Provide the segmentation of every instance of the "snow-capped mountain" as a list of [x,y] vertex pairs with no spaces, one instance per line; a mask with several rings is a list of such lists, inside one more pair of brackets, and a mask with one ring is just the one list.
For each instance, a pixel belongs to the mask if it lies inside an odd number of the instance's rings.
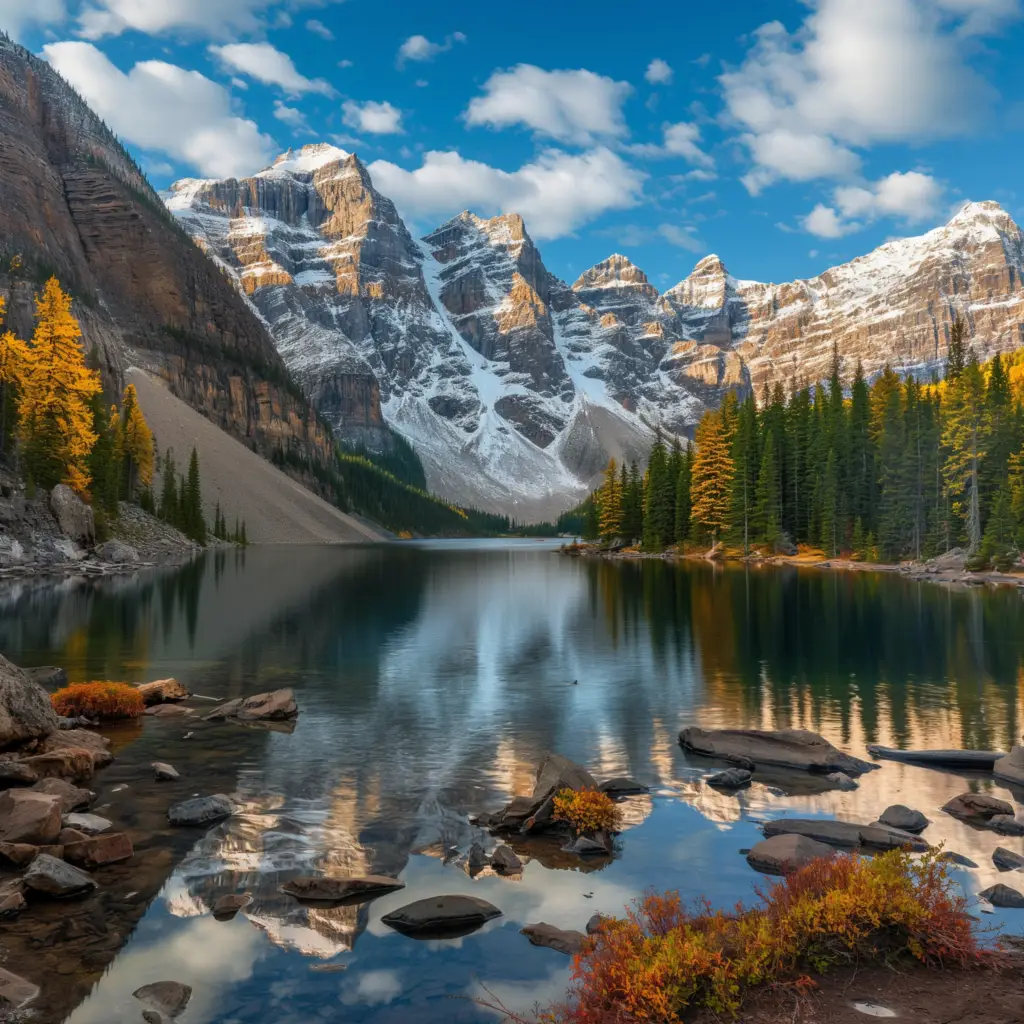
[[165,196],[166,203],[200,245],[234,281],[266,325],[296,379],[342,438],[375,447],[389,443],[385,424],[409,440],[424,463],[430,488],[447,498],[527,518],[553,515],[585,494],[609,457],[644,457],[656,428],[683,435],[728,391],[813,381],[825,375],[835,343],[850,372],[859,358],[870,375],[890,361],[901,369],[928,368],[942,361],[951,317],[961,311],[982,354],[1024,343],[1024,240],[1011,218],[995,203],[970,203],[946,225],[918,238],[896,241],[810,280],[778,285],[734,280],[716,255],[703,258],[688,277],[662,295],[625,256],[615,254],[584,273],[571,287],[548,272],[519,215],[510,214],[486,220],[465,212],[418,241],[411,236],[392,202],[374,189],[369,173],[356,156],[323,144],[288,152],[253,178],[176,182]]

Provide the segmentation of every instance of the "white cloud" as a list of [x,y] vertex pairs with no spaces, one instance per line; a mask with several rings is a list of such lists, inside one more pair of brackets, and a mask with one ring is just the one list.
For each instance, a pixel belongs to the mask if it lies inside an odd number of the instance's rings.
[[960,135],[975,129],[986,110],[993,91],[965,62],[962,34],[989,30],[1018,3],[1005,0],[812,0],[812,10],[801,28],[791,35],[779,21],[762,25],[741,67],[720,77],[730,122],[741,126],[754,163],[751,181],[755,191],[778,179],[842,178],[856,172],[859,160],[850,147],[865,147],[877,142],[912,141]]
[[832,191],[833,206],[818,204],[802,222],[806,230],[822,237],[834,238],[860,230],[864,223],[883,217],[895,217],[911,223],[924,220],[934,215],[940,206],[943,190],[942,186],[931,176],[919,171],[893,173],[877,181],[855,186],[839,186]]
[[518,211],[526,220],[532,234],[539,239],[561,238],[609,210],[629,208],[638,204],[645,176],[607,148],[599,147],[577,155],[554,150],[544,151],[532,162],[510,173],[477,161],[467,160],[456,152],[427,152],[420,167],[411,172],[384,160],[374,162],[369,169],[378,188],[394,200],[403,213],[414,220],[451,216],[468,207],[486,215]]
[[[267,24],[267,15],[276,12],[275,24],[291,23],[286,11],[280,9],[281,0],[91,0],[82,10],[78,18],[80,35],[91,40],[134,30],[149,34],[178,31],[201,36],[224,38],[259,30]],[[322,6],[322,0],[292,0],[290,7]]]
[[265,84],[279,86],[289,94],[295,96],[310,92],[331,96],[335,90],[324,79],[310,80],[299,73],[290,57],[267,42],[254,43],[235,43],[219,46],[209,46],[209,52],[229,70],[245,74]]
[[502,128],[521,124],[534,130],[536,134],[572,144],[591,145],[595,138],[622,136],[627,131],[621,107],[632,90],[630,85],[583,69],[547,71],[532,65],[522,64],[508,70],[494,72],[484,86],[485,94],[472,100],[464,116],[468,124]]
[[235,115],[228,90],[197,72],[161,61],[138,62],[126,75],[90,43],[69,41],[45,45],[43,49],[47,59],[119,136],[142,149],[158,151],[198,169],[204,175],[223,177],[252,172],[252,168],[266,165],[275,148],[271,139],[260,132],[255,122]]
[[650,158],[661,158],[673,156],[681,156],[691,163],[704,169],[704,174],[711,178],[716,176],[713,171],[715,164],[713,159],[697,145],[701,140],[701,130],[695,123],[679,122],[674,124],[663,124],[663,144],[637,144],[626,147],[628,151],[637,155]]
[[354,66],[354,62],[348,59],[343,59],[337,62],[337,66],[342,69],[346,69]]
[[694,235],[696,228],[684,227],[668,223],[664,223],[658,226],[659,235],[673,245],[694,252],[701,252],[704,247],[702,242]]
[[406,39],[399,48],[396,62],[399,67],[403,67],[407,62],[424,62],[433,60],[436,56],[451,49],[455,42],[466,42],[466,35],[461,32],[455,32],[440,43],[434,42],[423,35],[413,35]]
[[273,116],[291,128],[295,132],[310,132],[310,127],[304,113],[296,108],[287,106],[280,100],[275,100]]
[[401,111],[389,102],[368,101],[361,103],[348,99],[342,106],[344,123],[353,129],[372,134],[394,134],[404,132],[401,123]]
[[660,58],[656,58],[651,61],[646,70],[645,74],[645,78],[648,83],[655,84],[662,84],[666,85],[671,83],[673,78],[674,73],[671,67],[667,62]]
[[335,37],[331,29],[318,19],[311,19],[306,22],[306,29],[315,34],[328,41],[333,41]]
[[62,22],[67,15],[63,0],[24,0],[0,0],[0,27],[16,41],[21,39],[25,30],[31,26],[42,26]]

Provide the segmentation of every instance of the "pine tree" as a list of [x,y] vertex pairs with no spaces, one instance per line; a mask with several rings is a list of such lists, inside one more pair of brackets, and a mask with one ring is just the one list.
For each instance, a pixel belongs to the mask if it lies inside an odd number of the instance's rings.
[[244,520],[242,520],[241,527],[239,542],[244,547],[248,545],[246,524]]
[[982,556],[998,568],[1006,568],[1015,560],[1016,534],[1016,524],[1013,512],[1013,500],[1010,486],[1005,482],[998,490],[993,503],[992,512],[985,530],[981,550]]
[[980,472],[989,433],[989,420],[985,406],[985,377],[973,354],[962,372],[947,389],[943,433],[942,438],[946,456],[943,474],[953,502],[953,515],[965,526],[969,554],[976,554],[982,541],[982,528],[980,494]]
[[964,323],[958,312],[952,321],[948,346],[945,379],[949,382],[955,382],[961,375],[966,367],[968,360],[967,344],[965,340],[966,330]]
[[731,441],[731,422],[733,415],[728,403],[724,403],[721,411],[705,413],[697,428],[695,438],[696,451],[693,464],[691,489],[692,497],[692,522],[709,535],[713,544],[729,529],[733,466],[730,453]]
[[623,494],[624,534],[630,541],[635,543],[643,537],[643,484],[637,464],[634,460],[629,467],[628,480]]
[[110,519],[115,519],[118,515],[120,468],[120,451],[119,447],[120,419],[116,407],[111,406],[108,412],[103,394],[99,391],[91,400],[93,428],[97,438],[89,457],[89,471],[92,482],[93,505]]
[[878,460],[880,469],[879,488],[879,505],[877,517],[877,537],[883,558],[894,561],[905,548],[910,520],[910,503],[906,477],[904,455],[906,448],[903,394],[901,389],[887,391],[888,400],[881,419],[878,441]]
[[101,390],[98,374],[87,368],[79,341],[81,330],[71,311],[71,298],[62,291],[55,277],[50,279],[36,299],[36,327],[20,379],[18,414],[18,429],[27,472],[36,484],[48,488],[62,481],[84,495],[90,483],[88,459],[96,440],[90,399]]
[[675,526],[674,530],[676,543],[681,543],[689,538],[691,531],[692,498],[691,494],[692,484],[693,446],[687,442],[682,458],[676,489]]
[[1024,446],[1019,452],[1010,457],[1007,483],[1010,493],[1010,507],[1014,522],[1014,541],[1018,549],[1024,549]]
[[603,542],[610,543],[623,535],[623,498],[618,467],[613,457],[609,462],[605,472],[605,481],[600,491],[599,505],[600,509],[600,535]]
[[871,423],[870,394],[861,363],[858,359],[851,393],[848,444],[849,461],[850,513],[854,520],[860,520],[862,525],[870,520],[874,499],[875,469],[870,435]]
[[774,431],[769,431],[766,438],[758,478],[754,519],[758,539],[774,546],[779,539],[781,528],[781,491],[778,470],[778,461],[776,451],[776,436]]
[[167,450],[162,463],[161,474],[162,488],[159,509],[159,517],[164,521],[176,527],[180,521],[176,483],[176,469],[171,450]]
[[185,520],[187,525],[186,534],[200,544],[205,545],[207,538],[207,527],[203,511],[200,480],[199,463],[197,449],[193,447],[190,457],[187,482],[185,486],[183,505],[185,509]]
[[671,544],[674,538],[675,514],[675,481],[669,477],[669,458],[659,432],[653,447],[648,466],[645,490],[643,544],[649,550],[658,551]]
[[837,462],[835,449],[829,451],[821,488],[820,531],[820,542],[827,555],[834,557],[839,554],[840,532],[839,509],[839,480],[836,466]]
[[[17,420],[19,387],[22,375],[25,371],[28,354],[27,346],[10,331],[0,332],[0,457],[9,449],[14,437]],[[5,316],[5,300],[0,296],[0,320]]]
[[752,528],[756,496],[757,476],[761,457],[757,410],[751,395],[739,407],[732,439],[731,456],[733,470],[731,480],[730,516],[733,536],[738,543],[742,544],[744,555],[748,554],[750,539],[757,530]]
[[124,487],[122,498],[131,501],[139,488],[146,488],[151,485],[153,476],[154,447],[153,436],[140,408],[135,385],[128,384],[122,396],[120,446],[123,463]]

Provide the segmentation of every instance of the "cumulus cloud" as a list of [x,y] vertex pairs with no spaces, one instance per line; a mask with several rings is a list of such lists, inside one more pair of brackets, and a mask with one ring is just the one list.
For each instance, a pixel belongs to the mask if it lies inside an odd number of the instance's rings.
[[408,62],[425,62],[433,60],[436,56],[451,49],[455,42],[466,42],[466,35],[461,32],[455,32],[439,43],[432,41],[424,35],[413,35],[406,39],[399,48],[396,62],[401,68]]
[[304,113],[297,108],[288,106],[280,100],[274,100],[273,116],[285,124],[297,133],[310,131],[310,127]]
[[630,85],[583,69],[547,71],[533,65],[521,64],[510,69],[494,72],[484,85],[484,94],[472,100],[464,116],[467,124],[502,128],[520,125],[530,128],[538,135],[573,144],[590,145],[598,138],[617,137],[627,133],[622,107],[632,90]]
[[861,185],[839,186],[833,190],[831,207],[820,203],[802,220],[805,230],[821,237],[834,238],[860,230],[865,224],[881,217],[894,217],[910,223],[920,222],[934,215],[939,207],[943,192],[942,185],[929,175],[918,171],[893,173],[877,181]]
[[666,85],[672,82],[674,74],[673,70],[667,62],[660,58],[655,58],[649,64],[645,73],[645,78],[648,83],[659,85]]
[[205,176],[224,177],[250,173],[254,167],[265,166],[274,150],[273,142],[252,121],[236,115],[227,89],[198,73],[159,60],[136,63],[126,75],[91,43],[68,41],[45,45],[44,56],[121,138],[143,149],[156,151],[194,167]]
[[333,41],[335,37],[331,29],[318,19],[311,19],[306,22],[306,29],[315,34],[328,41]]
[[79,32],[85,38],[96,39],[133,30],[149,34],[178,31],[201,36],[221,38],[230,37],[242,32],[254,32],[266,26],[268,15],[276,13],[278,20],[284,19],[290,24],[287,9],[322,6],[335,0],[291,0],[286,5],[280,0],[89,0],[79,15]]
[[705,177],[715,178],[713,171],[715,164],[713,158],[700,148],[701,134],[699,126],[694,123],[680,122],[663,125],[663,144],[638,144],[627,147],[629,151],[637,155],[652,158],[660,158],[680,155],[690,163],[704,169]]
[[254,43],[235,43],[219,46],[209,46],[209,52],[229,70],[247,75],[265,84],[278,86],[294,96],[312,92],[330,96],[334,91],[330,84],[322,79],[310,80],[299,73],[290,57],[267,42]]
[[965,62],[961,35],[989,30],[1016,5],[1003,0],[815,0],[804,24],[791,35],[779,21],[762,25],[741,67],[720,76],[729,120],[741,128],[754,165],[746,184],[755,191],[779,179],[843,178],[856,172],[860,160],[851,149],[879,142],[913,141],[960,135],[974,130],[986,111],[993,91]]
[[658,231],[661,237],[674,246],[693,252],[699,252],[703,250],[704,246],[700,239],[695,234],[696,229],[692,227],[683,227],[669,223],[659,224]]
[[0,27],[14,39],[20,41],[26,29],[31,27],[61,23],[67,15],[63,0],[34,0],[30,3],[25,0],[0,0]]
[[371,134],[396,134],[404,132],[401,123],[401,111],[389,102],[368,101],[361,103],[348,99],[342,106],[344,124],[356,130]]
[[381,159],[368,167],[379,190],[393,199],[408,218],[427,220],[451,216],[468,207],[486,215],[516,211],[525,218],[534,237],[544,239],[563,237],[609,210],[629,208],[638,204],[645,176],[606,147],[598,147],[578,155],[550,149],[516,171],[504,171],[481,162],[464,159],[458,152],[427,152],[420,167],[411,172]]

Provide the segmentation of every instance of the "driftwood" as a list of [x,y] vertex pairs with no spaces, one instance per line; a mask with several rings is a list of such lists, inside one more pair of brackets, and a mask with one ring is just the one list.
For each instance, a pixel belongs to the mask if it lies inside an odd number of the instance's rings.
[[1005,756],[1005,752],[995,751],[943,749],[929,750],[902,750],[876,745],[868,745],[867,750],[873,757],[939,768],[991,770],[996,761]]

